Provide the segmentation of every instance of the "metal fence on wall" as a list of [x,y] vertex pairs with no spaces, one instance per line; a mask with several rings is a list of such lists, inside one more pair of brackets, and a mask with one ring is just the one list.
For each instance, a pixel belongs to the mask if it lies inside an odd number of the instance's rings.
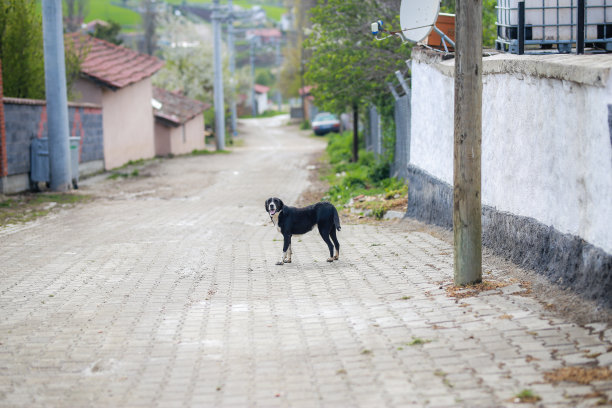
[[376,107],[372,105],[368,109],[368,122],[367,131],[365,136],[366,146],[366,150],[374,152],[375,156],[378,157],[382,152],[382,141],[381,118]]
[[394,111],[396,134],[394,161],[391,168],[391,176],[405,179],[407,176],[407,170],[410,157],[410,134],[411,112],[411,103],[410,94],[406,94],[395,100],[395,113]]
[[[390,85],[395,101],[394,111],[395,131],[394,159],[390,171],[390,176],[405,179],[408,177],[408,166],[410,161],[411,121],[411,90],[405,81],[403,81],[402,88],[404,94],[400,96],[395,89]],[[372,105],[368,107],[366,116],[367,124],[365,128],[365,142],[366,150],[373,152],[377,158],[383,154],[385,149],[383,141],[383,135],[381,123],[382,118],[376,107]]]

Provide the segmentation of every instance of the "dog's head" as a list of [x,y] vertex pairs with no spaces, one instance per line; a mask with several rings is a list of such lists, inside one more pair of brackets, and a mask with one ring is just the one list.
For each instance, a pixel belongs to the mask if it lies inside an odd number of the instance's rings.
[[265,208],[267,213],[272,217],[283,209],[284,205],[282,201],[282,200],[279,199],[274,197],[275,198],[268,198],[265,202]]

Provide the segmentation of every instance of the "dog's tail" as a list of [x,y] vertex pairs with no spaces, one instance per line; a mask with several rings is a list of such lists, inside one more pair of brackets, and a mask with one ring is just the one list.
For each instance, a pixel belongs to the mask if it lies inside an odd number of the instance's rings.
[[337,230],[340,231],[341,229],[339,217],[338,212],[335,206],[333,206],[334,219],[334,223]]

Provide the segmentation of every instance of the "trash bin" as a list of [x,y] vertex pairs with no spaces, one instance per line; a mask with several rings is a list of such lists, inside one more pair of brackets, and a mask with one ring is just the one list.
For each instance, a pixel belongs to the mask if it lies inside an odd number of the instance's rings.
[[46,138],[34,138],[31,143],[30,160],[30,186],[32,190],[37,191],[39,190],[38,185],[39,182],[44,182],[48,183],[50,180],[49,157],[48,146],[48,142]]
[[[30,155],[30,183],[32,190],[38,191],[38,182],[50,183],[50,170],[49,159],[48,138],[34,138],[32,141]],[[80,137],[69,137],[71,181],[74,188],[78,190],[79,172],[79,153]]]
[[71,170],[72,184],[75,189],[78,189],[79,173],[79,155],[80,137],[70,137],[70,148]]

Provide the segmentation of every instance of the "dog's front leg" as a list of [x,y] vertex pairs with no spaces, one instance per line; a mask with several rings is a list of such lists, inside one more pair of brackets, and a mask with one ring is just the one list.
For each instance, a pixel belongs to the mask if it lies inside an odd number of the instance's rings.
[[281,265],[284,263],[290,263],[291,261],[291,235],[289,234],[285,234],[284,236],[283,253],[281,261],[277,262],[277,265]]

